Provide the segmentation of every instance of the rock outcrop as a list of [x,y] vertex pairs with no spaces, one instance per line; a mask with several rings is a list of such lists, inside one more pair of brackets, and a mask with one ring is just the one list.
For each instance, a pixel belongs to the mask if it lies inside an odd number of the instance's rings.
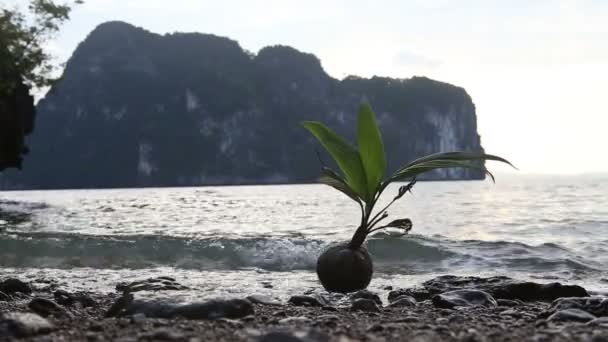
[[[385,142],[390,171],[419,155],[451,150],[482,151],[476,124],[475,106],[465,89],[422,77],[407,79],[349,77],[338,81],[327,74],[316,57],[285,46],[265,47],[256,54],[243,50],[236,41],[212,35],[192,33],[155,34],[122,22],[109,22],[98,26],[78,47],[68,62],[63,77],[38,104],[36,129],[29,142],[31,153],[25,163],[23,172],[5,172],[0,188],[60,188],[161,186],[219,184],[311,182],[319,175],[320,163],[315,153],[316,141],[298,124],[304,120],[321,120],[353,141],[357,107],[363,98],[367,98],[376,111]],[[430,179],[481,179],[485,175],[475,170],[448,169],[429,174]],[[324,156],[324,161],[330,164],[330,157]]]

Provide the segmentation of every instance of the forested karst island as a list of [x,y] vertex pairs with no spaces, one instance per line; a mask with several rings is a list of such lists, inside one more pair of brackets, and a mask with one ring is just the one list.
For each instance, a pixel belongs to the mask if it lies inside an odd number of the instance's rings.
[[[310,182],[319,174],[320,162],[315,152],[316,143],[299,124],[302,120],[321,120],[354,142],[351,129],[355,124],[357,107],[365,97],[375,109],[387,148],[388,170],[396,168],[397,162],[440,151],[461,150],[475,152],[482,151],[476,123],[475,105],[463,88],[421,77],[408,79],[348,77],[342,80],[334,79],[324,71],[318,58],[286,46],[266,46],[256,54],[246,51],[234,40],[207,34],[191,33],[155,34],[123,22],[108,22],[98,26],[78,47],[68,62],[62,78],[37,105],[35,128],[27,142],[30,152],[24,162],[22,171],[5,171],[0,177],[1,188],[68,188],[170,186],[187,185]],[[451,169],[434,172],[429,177],[437,179],[481,179],[483,174],[474,170]]]

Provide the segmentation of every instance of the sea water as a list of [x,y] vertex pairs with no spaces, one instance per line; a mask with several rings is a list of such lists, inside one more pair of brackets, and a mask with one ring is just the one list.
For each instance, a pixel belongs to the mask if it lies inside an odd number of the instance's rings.
[[[325,185],[302,185],[231,186],[92,190],[14,191],[0,192],[0,209],[27,214],[27,219],[19,223],[0,222],[0,277],[16,276],[35,282],[54,282],[66,290],[112,292],[117,283],[159,276],[172,276],[192,290],[173,292],[167,295],[176,300],[225,297],[241,297],[256,293],[283,299],[319,286],[314,269],[317,257],[329,243],[350,239],[360,220],[359,207],[347,197]],[[374,261],[375,273],[370,288],[375,291],[387,287],[410,287],[441,274],[488,276],[503,275],[526,280],[579,284],[593,291],[605,292],[608,287],[608,176],[552,176],[499,175],[496,185],[489,181],[422,182],[389,209],[389,219],[411,218],[413,230],[406,236],[393,232],[381,232],[368,238],[368,247]],[[396,194],[399,183],[387,188],[381,207]]]

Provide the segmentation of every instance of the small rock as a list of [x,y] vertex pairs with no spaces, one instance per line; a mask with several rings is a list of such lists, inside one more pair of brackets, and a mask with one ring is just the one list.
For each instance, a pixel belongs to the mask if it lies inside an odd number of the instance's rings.
[[340,319],[341,318],[337,315],[329,314],[325,315],[321,315],[316,317],[316,320],[321,321],[339,321]]
[[240,319],[244,322],[251,322],[255,321],[256,317],[253,315],[250,315],[246,316]]
[[160,328],[151,332],[139,335],[139,339],[158,341],[180,341],[185,340],[185,336],[178,332],[165,328]]
[[164,276],[160,276],[162,277],[150,278],[145,280],[137,281],[129,283],[119,283],[115,286],[117,290],[125,293],[130,293],[142,291],[164,291],[171,290],[175,291],[180,290],[186,290],[189,288],[176,282],[174,278]]
[[281,331],[271,332],[257,338],[255,341],[260,342],[328,342],[330,338],[328,335],[320,331],[315,330],[311,330],[305,331],[291,331],[293,332]]
[[449,323],[449,319],[444,317],[440,317],[435,320],[435,324],[440,325],[447,325]]
[[379,332],[384,330],[385,329],[383,325],[381,324],[375,323],[377,324],[373,324],[366,329],[367,332]]
[[106,318],[110,317],[114,317],[118,316],[123,312],[133,303],[134,299],[134,295],[130,293],[125,293],[120,297],[116,299],[116,300],[108,310],[105,315]]
[[38,297],[33,299],[29,302],[28,306],[31,310],[40,315],[44,317],[47,317],[52,315],[58,317],[72,317],[71,313],[53,301],[48,299]]
[[5,336],[26,337],[49,332],[53,330],[54,326],[46,319],[32,313],[12,312],[14,313],[7,313],[3,314],[0,320],[0,336]]
[[102,324],[98,323],[93,323],[88,327],[88,331],[89,330],[93,332],[99,332],[104,330],[104,328]]
[[596,326],[606,328],[608,328],[608,317],[600,317],[598,318],[597,318],[588,322],[587,325],[592,326]]
[[397,289],[389,292],[388,297],[389,302],[393,302],[400,297],[404,296],[408,296],[413,298],[417,301],[423,301],[431,298],[433,296],[429,292],[423,289]]
[[388,306],[389,307],[412,307],[417,305],[416,300],[412,297],[410,296],[404,295],[394,299]]
[[560,310],[551,315],[548,319],[549,321],[568,322],[580,322],[585,323],[593,320],[597,317],[587,312],[579,309],[566,309],[564,310]]
[[354,300],[362,298],[365,299],[373,300],[376,304],[381,305],[382,305],[382,302],[379,296],[375,293],[368,290],[360,290],[350,295],[351,300],[355,301]]
[[254,314],[254,309],[252,305],[249,301],[241,299],[233,299],[231,300],[213,300],[203,303],[196,303],[177,306],[171,312],[170,317],[183,317],[187,319],[211,319],[226,318],[237,319]]
[[287,332],[272,332],[261,336],[256,340],[259,342],[304,342],[304,340],[297,337]]
[[402,318],[398,319],[393,322],[397,323],[418,323],[420,322],[420,318],[416,316],[410,315],[411,316],[406,316]]
[[71,306],[76,303],[80,303],[84,307],[93,307],[97,306],[97,302],[92,298],[88,294],[80,292],[76,293],[70,293],[66,291],[62,290],[58,290],[54,292],[54,297],[56,302],[61,305],[67,306]]
[[298,323],[307,323],[311,321],[310,319],[304,316],[299,316],[295,317],[288,317],[280,320],[277,322],[281,324]]
[[252,295],[245,298],[254,304],[268,305],[272,305],[276,306],[283,305],[278,301],[273,299],[267,296],[261,295]]
[[321,307],[325,305],[327,303],[322,303],[322,300],[319,298],[303,295],[295,295],[297,296],[293,296],[289,299],[288,303],[293,305],[296,306],[302,306]]
[[520,305],[520,303],[514,300],[502,299],[497,299],[496,301],[498,306],[513,307]]
[[510,310],[506,310],[499,313],[499,315],[504,316],[508,316],[516,318],[520,318],[522,317],[522,313],[518,311],[513,309],[508,309]]
[[146,317],[145,315],[141,313],[138,313],[131,316],[131,323],[136,324],[141,324],[146,321]]
[[551,307],[544,315],[548,316],[557,311],[567,309],[580,309],[599,317],[604,316],[608,316],[608,297],[595,296],[593,297],[580,297],[560,298],[552,302]]
[[31,294],[32,292],[31,286],[27,283],[15,278],[10,278],[0,282],[0,291],[8,295],[12,295],[15,293]]
[[483,291],[475,290],[456,290],[437,295],[432,298],[433,306],[441,308],[453,308],[457,306],[462,306],[466,307],[471,306],[479,306],[496,307],[497,304],[494,298],[489,294]]
[[357,299],[352,303],[351,310],[355,311],[376,312],[380,312],[380,310],[376,304],[376,302],[372,300],[368,299],[360,298],[361,299]]

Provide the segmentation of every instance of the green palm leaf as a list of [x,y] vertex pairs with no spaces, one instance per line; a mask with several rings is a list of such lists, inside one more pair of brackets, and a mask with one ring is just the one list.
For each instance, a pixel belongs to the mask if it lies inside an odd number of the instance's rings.
[[408,164],[403,168],[406,168],[412,165],[427,161],[437,160],[441,159],[442,160],[470,161],[479,160],[488,160],[499,161],[507,164],[516,169],[518,169],[515,166],[505,159],[494,155],[481,153],[463,152],[442,152],[425,156],[417,159]]
[[391,182],[415,177],[420,174],[428,172],[437,169],[454,168],[458,167],[463,168],[474,169],[482,171],[491,177],[492,181],[496,181],[493,175],[486,167],[456,160],[432,160],[408,166],[397,171],[388,179],[387,183]]
[[304,127],[310,131],[330,154],[336,162],[345,176],[347,184],[362,198],[366,200],[370,197],[367,185],[365,172],[358,151],[335,133],[335,132],[319,122],[308,121],[302,123]]
[[365,171],[368,190],[369,194],[374,194],[385,176],[386,166],[385,151],[380,131],[377,125],[376,117],[369,104],[365,103],[360,106],[358,117],[358,121],[357,138],[359,154]]
[[481,166],[470,162],[485,160],[491,160],[503,162],[515,168],[509,161],[503,158],[493,155],[481,153],[459,152],[448,152],[444,153],[437,153],[417,159],[396,171],[384,184],[386,185],[391,182],[413,177],[426,172],[436,169],[460,167],[464,168],[481,170],[490,176],[494,182],[494,177],[485,166]]
[[319,179],[319,182],[330,186],[338,190],[346,195],[350,198],[359,203],[361,200],[358,194],[349,186],[344,178],[331,169],[323,166],[322,173]]

